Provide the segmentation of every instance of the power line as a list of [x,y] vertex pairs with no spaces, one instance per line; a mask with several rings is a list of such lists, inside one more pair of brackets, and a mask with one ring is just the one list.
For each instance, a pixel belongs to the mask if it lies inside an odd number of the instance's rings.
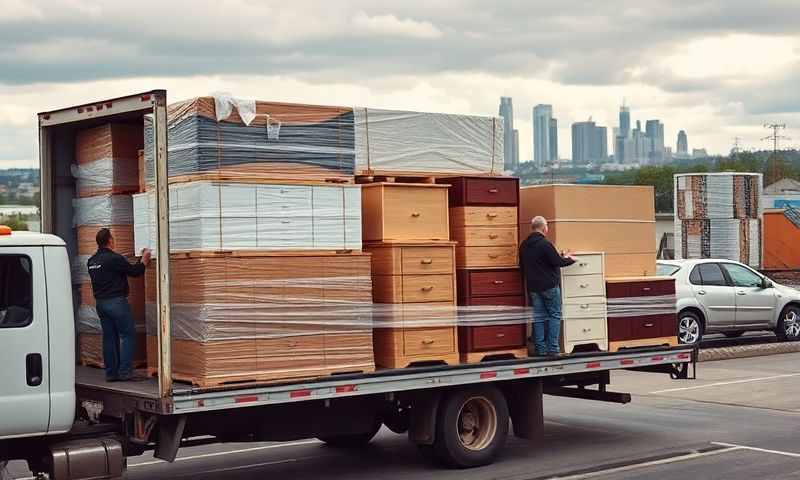
[[790,137],[784,135],[780,135],[778,132],[782,129],[787,129],[785,124],[768,123],[764,123],[764,128],[770,129],[774,132],[772,134],[762,138],[761,141],[768,140],[773,140],[773,152],[778,152],[778,144],[779,140],[790,140]]

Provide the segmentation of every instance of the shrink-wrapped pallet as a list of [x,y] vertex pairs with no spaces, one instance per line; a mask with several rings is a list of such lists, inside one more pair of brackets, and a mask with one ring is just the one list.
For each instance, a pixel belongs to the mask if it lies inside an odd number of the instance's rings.
[[76,162],[72,167],[72,173],[76,180],[78,197],[88,197],[108,194],[131,193],[139,190],[138,151],[143,147],[143,130],[142,125],[115,123],[109,123],[93,128],[79,131],[76,136],[75,156]]

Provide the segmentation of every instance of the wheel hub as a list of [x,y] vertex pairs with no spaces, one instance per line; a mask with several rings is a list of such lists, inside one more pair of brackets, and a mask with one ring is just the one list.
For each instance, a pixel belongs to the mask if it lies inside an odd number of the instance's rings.
[[680,319],[679,326],[679,338],[682,343],[687,344],[692,344],[698,341],[699,335],[699,326],[698,322],[695,318],[686,316]]
[[497,414],[494,405],[487,399],[483,397],[473,397],[466,400],[462,406],[459,415],[459,440],[464,447],[470,450],[481,450],[487,447],[491,443],[495,436],[497,428]]
[[783,321],[784,326],[784,330],[787,336],[793,338],[800,336],[800,316],[797,312],[793,310],[789,310],[785,315]]

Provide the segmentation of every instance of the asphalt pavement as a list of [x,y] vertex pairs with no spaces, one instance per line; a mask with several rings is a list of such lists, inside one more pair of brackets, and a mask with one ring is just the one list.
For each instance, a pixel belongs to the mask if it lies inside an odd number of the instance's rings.
[[[612,390],[633,393],[633,403],[621,405],[553,397],[545,397],[545,440],[538,445],[510,437],[503,454],[493,466],[459,471],[437,469],[427,464],[405,437],[383,430],[368,447],[355,451],[337,450],[312,439],[286,443],[207,445],[182,449],[178,461],[170,465],[148,456],[129,459],[128,478],[132,480],[173,480],[186,477],[194,480],[270,478],[289,479],[464,479],[533,480],[555,478],[640,479],[763,479],[800,478],[800,353],[700,363],[698,367],[698,380],[671,380],[665,375],[635,372],[615,372],[612,377]],[[11,472],[25,476],[18,463]]]

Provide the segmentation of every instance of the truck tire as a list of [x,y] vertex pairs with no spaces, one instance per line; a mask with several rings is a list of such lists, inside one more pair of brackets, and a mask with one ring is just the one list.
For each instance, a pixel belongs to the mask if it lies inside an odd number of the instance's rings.
[[435,457],[439,464],[453,468],[469,468],[491,464],[504,445],[508,434],[509,418],[508,407],[504,396],[496,387],[489,385],[481,385],[456,389],[449,392],[443,397],[439,407],[433,451]]
[[785,307],[781,313],[776,326],[775,333],[779,341],[796,341],[800,340],[800,309],[797,305],[791,304]]
[[379,421],[374,426],[370,431],[362,433],[354,434],[334,435],[317,437],[317,438],[331,447],[338,448],[356,448],[365,446],[371,441],[380,429],[382,424]]

